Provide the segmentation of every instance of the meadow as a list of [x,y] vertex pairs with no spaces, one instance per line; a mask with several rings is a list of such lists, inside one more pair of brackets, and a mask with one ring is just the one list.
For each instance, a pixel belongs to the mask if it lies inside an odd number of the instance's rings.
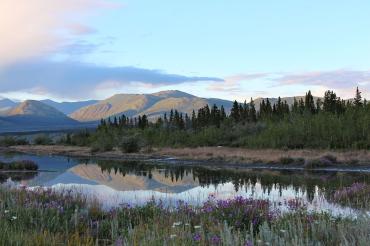
[[0,188],[0,241],[5,245],[164,245],[320,245],[368,245],[370,238],[370,218],[364,211],[368,208],[370,193],[362,190],[369,190],[369,185],[356,183],[351,186],[340,189],[332,196],[333,202],[338,202],[344,205],[356,206],[359,210],[357,217],[335,217],[327,213],[309,212],[302,201],[297,199],[288,200],[285,205],[288,211],[283,212],[270,204],[268,200],[255,200],[247,198],[237,197],[226,200],[217,200],[211,196],[204,204],[197,206],[191,206],[181,201],[173,206],[166,206],[160,201],[149,201],[145,206],[132,206],[128,204],[123,204],[119,207],[108,210],[103,210],[101,205],[83,196],[67,190],[60,192],[56,192],[50,189]]

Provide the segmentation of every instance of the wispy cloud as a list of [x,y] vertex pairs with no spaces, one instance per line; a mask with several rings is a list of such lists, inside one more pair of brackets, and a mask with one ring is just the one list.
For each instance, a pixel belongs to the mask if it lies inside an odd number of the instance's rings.
[[344,88],[351,87],[355,86],[359,84],[368,84],[370,81],[370,71],[363,71],[347,70],[341,69],[343,70],[325,71],[303,72],[301,73],[287,74],[275,80],[280,85],[298,84],[313,85],[319,85],[336,88]]
[[45,55],[51,52],[55,52],[60,48],[71,42],[72,36],[89,34],[96,31],[84,23],[85,17],[95,11],[99,11],[106,8],[111,8],[119,6],[109,1],[99,0],[25,0],[0,0],[0,67],[22,60]]
[[353,96],[353,91],[356,86],[360,86],[366,96],[370,94],[370,70],[360,71],[362,70],[353,70],[339,69],[341,70],[325,71],[319,71],[296,73],[286,74],[272,80],[276,82],[275,86],[290,85],[321,86],[321,92],[327,89],[334,90],[340,93],[344,97],[349,97]]
[[248,74],[240,74],[224,77],[224,81],[218,82],[213,83],[209,85],[208,89],[212,91],[227,92],[232,92],[237,93],[235,92],[240,92],[242,84],[251,81],[258,79],[264,78],[270,75],[269,73],[252,73]]
[[49,95],[52,94],[59,97],[62,96],[72,98],[79,98],[100,97],[105,96],[105,91],[111,91],[112,93],[127,92],[128,89],[135,87],[144,89],[167,85],[174,85],[184,83],[191,83],[203,81],[223,81],[222,79],[214,77],[198,77],[173,74],[169,74],[159,70],[146,69],[134,67],[112,67],[100,66],[84,63],[64,62],[34,61],[32,62],[17,63],[0,70],[0,89],[3,93],[19,91]]

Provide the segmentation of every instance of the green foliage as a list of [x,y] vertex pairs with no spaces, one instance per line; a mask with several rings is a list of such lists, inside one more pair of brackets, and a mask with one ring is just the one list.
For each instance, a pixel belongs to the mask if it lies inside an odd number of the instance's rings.
[[[120,147],[124,152],[137,151],[137,145],[133,150],[121,147],[135,145],[133,142],[139,142],[140,149],[146,146],[163,147],[168,147],[226,146],[258,148],[300,149],[304,148],[323,149],[370,149],[370,104],[361,101],[361,95],[357,90],[355,103],[346,102],[337,97],[333,91],[327,91],[322,99],[315,102],[310,90],[303,99],[295,100],[291,108],[279,98],[273,106],[269,99],[262,100],[259,112],[256,112],[253,99],[248,103],[240,104],[235,101],[229,116],[227,116],[223,107],[219,108],[214,104],[211,108],[207,105],[199,109],[197,114],[194,110],[191,116],[184,115],[176,110],[171,110],[168,118],[166,113],[154,123],[150,123],[145,115],[135,118],[129,118],[123,115],[118,118],[103,120],[95,133],[82,132],[71,136],[65,141],[72,145],[91,146],[96,151],[110,150],[114,147]],[[131,136],[135,136],[138,140],[133,141]]]
[[37,145],[49,145],[53,143],[53,141],[49,136],[45,134],[41,134],[41,135],[36,136],[33,141],[34,144]]
[[100,152],[109,151],[113,150],[114,146],[115,146],[114,139],[111,135],[107,134],[100,134],[96,136],[91,146],[91,151],[94,152]]
[[119,144],[120,149],[125,153],[134,153],[139,151],[140,149],[140,145],[139,143],[140,139],[136,136],[123,136]]
[[0,170],[21,170],[34,171],[38,170],[38,166],[35,162],[28,160],[17,160],[19,161],[14,161],[9,163],[1,162],[0,163]]
[[13,146],[16,145],[16,139],[13,137],[5,136],[7,137],[2,137],[0,140],[0,146],[5,147]]

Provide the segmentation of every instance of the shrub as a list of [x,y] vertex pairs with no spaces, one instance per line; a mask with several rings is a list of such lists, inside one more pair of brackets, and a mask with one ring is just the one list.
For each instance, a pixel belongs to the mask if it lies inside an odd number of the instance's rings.
[[48,145],[53,143],[52,139],[47,135],[46,135],[42,134],[44,135],[39,135],[34,138],[33,143],[36,145]]
[[333,164],[337,163],[337,157],[330,154],[325,154],[327,155],[322,156],[322,159],[324,159],[332,163]]
[[96,141],[91,145],[91,152],[104,152],[113,150],[114,146],[113,142],[111,140],[105,139],[100,139]]
[[280,159],[280,163],[284,165],[286,165],[293,164],[295,161],[295,159],[290,157],[283,157],[281,158]]
[[16,145],[28,145],[29,143],[29,141],[25,138],[19,138],[21,139],[16,139]]
[[327,167],[337,163],[335,157],[329,156],[328,155],[320,158],[316,159],[307,160],[304,165],[305,168],[310,169],[314,168]]
[[122,152],[127,153],[132,153],[137,152],[140,150],[140,146],[138,137],[134,136],[127,136],[129,137],[124,137],[121,139],[120,146],[119,146]]
[[11,170],[23,170],[34,171],[38,170],[38,165],[34,162],[30,160],[18,160],[8,163],[6,163],[0,162],[0,169]]
[[0,139],[0,146],[5,147],[13,146],[16,145],[16,140],[15,138],[10,136],[7,136]]

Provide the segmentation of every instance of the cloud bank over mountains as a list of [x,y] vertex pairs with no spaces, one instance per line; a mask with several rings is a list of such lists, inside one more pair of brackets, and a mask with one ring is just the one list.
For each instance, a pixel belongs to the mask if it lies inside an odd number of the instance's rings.
[[82,98],[94,98],[107,96],[105,92],[123,90],[128,87],[155,88],[162,86],[205,81],[223,81],[223,79],[215,77],[196,77],[173,74],[169,74],[159,70],[155,70],[132,67],[117,67],[99,66],[91,64],[72,62],[62,62],[34,61],[14,64],[0,71],[0,88],[3,93],[8,92],[21,91],[38,94],[52,95],[61,97],[66,94],[71,98],[79,99]]

